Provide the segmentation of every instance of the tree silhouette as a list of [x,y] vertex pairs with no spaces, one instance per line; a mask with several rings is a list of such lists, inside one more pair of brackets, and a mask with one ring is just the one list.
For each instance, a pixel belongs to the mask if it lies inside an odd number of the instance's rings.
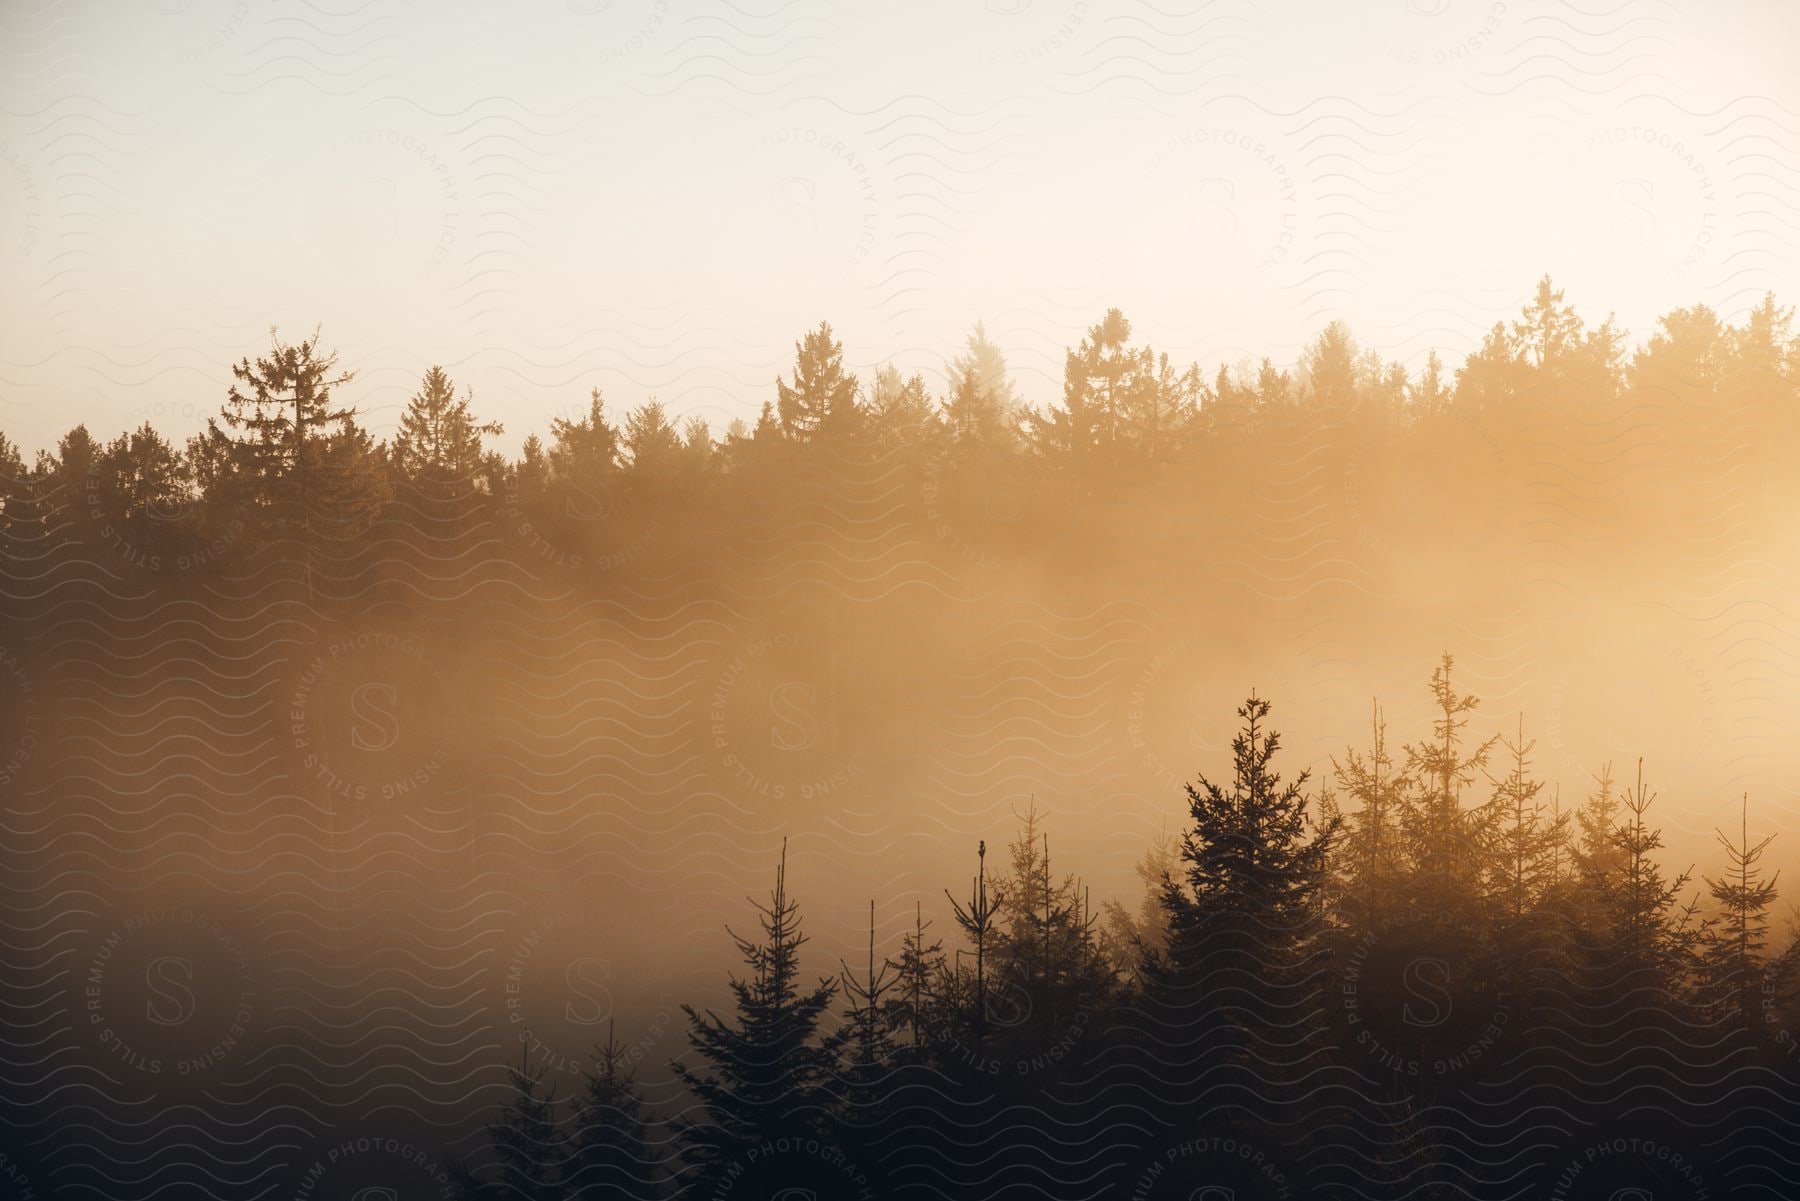
[[748,972],[729,981],[736,1008],[733,1021],[683,1005],[689,1024],[689,1043],[704,1066],[672,1065],[678,1079],[694,1094],[705,1112],[702,1119],[680,1118],[673,1125],[686,1159],[704,1188],[716,1188],[760,1146],[784,1138],[828,1135],[833,1104],[832,1091],[848,1032],[844,1028],[820,1033],[820,1023],[837,994],[836,982],[826,977],[809,989],[800,983],[799,951],[808,940],[800,930],[797,904],[785,889],[785,841],[769,903],[757,906],[763,936],[758,942],[732,934]]
[[802,442],[817,440],[840,446],[860,431],[862,413],[857,401],[857,378],[843,369],[843,344],[834,338],[830,324],[823,322],[796,344],[796,359],[791,384],[777,377],[778,410],[781,429],[790,438]]
[[482,437],[500,435],[504,428],[496,422],[478,423],[472,413],[472,390],[457,398],[453,383],[440,365],[428,368],[417,392],[410,398],[394,441],[393,463],[405,480],[439,495],[473,488],[487,464],[482,448]]
[[629,1049],[618,1042],[610,1021],[607,1042],[597,1049],[596,1070],[587,1074],[584,1091],[576,1098],[571,1120],[573,1129],[561,1175],[568,1201],[588,1201],[621,1196],[647,1201],[667,1195],[661,1157],[649,1140],[646,1108],[627,1063]]
[[1777,874],[1764,878],[1759,864],[1774,834],[1752,843],[1748,834],[1748,794],[1742,802],[1740,836],[1734,841],[1718,830],[1716,838],[1728,857],[1729,871],[1717,878],[1703,878],[1720,911],[1717,921],[1708,926],[1700,941],[1699,953],[1704,985],[1703,999],[1715,1019],[1738,1031],[1762,1034],[1762,1005],[1768,971],[1766,951],[1769,908],[1778,897]]

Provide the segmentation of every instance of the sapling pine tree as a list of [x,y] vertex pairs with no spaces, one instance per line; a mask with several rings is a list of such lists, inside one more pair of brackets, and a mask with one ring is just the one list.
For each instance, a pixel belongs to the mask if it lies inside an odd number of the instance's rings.
[[1736,1031],[1757,1033],[1762,1026],[1762,1004],[1769,971],[1767,956],[1769,910],[1779,895],[1777,886],[1778,872],[1765,878],[1760,864],[1764,853],[1774,837],[1773,833],[1752,844],[1748,834],[1748,794],[1742,802],[1740,832],[1736,841],[1716,830],[1717,840],[1726,852],[1729,867],[1719,878],[1703,877],[1719,910],[1716,920],[1707,926],[1699,947],[1704,1006],[1713,1019]]
[[626,1197],[651,1201],[667,1194],[661,1153],[649,1138],[649,1117],[628,1062],[630,1048],[620,1043],[610,1022],[607,1041],[596,1049],[595,1069],[586,1074],[584,1090],[574,1099],[567,1158],[561,1172],[567,1201],[599,1201],[603,1198]]

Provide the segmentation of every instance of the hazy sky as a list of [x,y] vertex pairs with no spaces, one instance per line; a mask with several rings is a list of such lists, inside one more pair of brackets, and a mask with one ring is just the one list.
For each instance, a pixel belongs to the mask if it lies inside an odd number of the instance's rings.
[[385,432],[426,365],[441,361],[506,425],[508,448],[601,386],[616,407],[655,397],[720,425],[758,409],[804,327],[829,318],[859,370],[888,359],[935,380],[977,318],[1005,346],[1027,397],[1054,396],[1063,350],[1110,304],[1177,360],[1294,359],[1299,339],[1341,315],[1365,342],[1416,365],[1433,346],[1455,359],[1549,271],[1595,319],[1612,310],[1637,336],[1666,308],[1703,301],[1736,316],[1768,289],[1793,299],[1799,253],[1800,11],[1784,0],[1714,4],[1691,0],[1379,0],[1363,4],[1065,0],[850,5],[568,0],[499,4],[156,0],[7,5],[0,19],[1,428],[31,452],[82,419],[106,435],[144,418],[184,436],[219,406],[234,358],[319,322],[360,378],[350,395]]

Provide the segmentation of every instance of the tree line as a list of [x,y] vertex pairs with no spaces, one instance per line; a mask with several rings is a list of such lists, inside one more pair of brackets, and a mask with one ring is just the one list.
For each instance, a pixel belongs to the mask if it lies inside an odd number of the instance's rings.
[[[1470,733],[1479,701],[1456,690],[1448,653],[1429,678],[1435,718],[1415,739],[1394,747],[1377,706],[1368,742],[1333,759],[1328,783],[1282,778],[1270,700],[1252,695],[1238,710],[1229,775],[1186,784],[1187,827],[1144,854],[1140,903],[1100,903],[1054,858],[1042,814],[1026,806],[1001,863],[978,844],[970,877],[928,917],[921,904],[897,946],[877,947],[872,900],[868,951],[820,976],[806,975],[799,907],[782,858],[753,935],[733,935],[741,959],[725,1014],[686,1006],[688,1050],[671,1065],[686,1091],[678,1111],[651,1113],[616,1037],[600,1048],[583,1093],[557,1099],[523,1054],[485,1154],[458,1171],[461,1197],[1041,1195],[1293,1196],[1324,1195],[1551,1196],[1511,1154],[1488,1173],[1460,1144],[1522,1121],[1532,1104],[1552,1101],[1560,1152],[1579,1164],[1581,1145],[1626,1127],[1646,1147],[1678,1148],[1604,1179],[1639,1183],[1749,1172],[1778,1138],[1748,1122],[1759,1071],[1794,1082],[1794,1033],[1800,1020],[1800,944],[1770,929],[1778,882],[1761,861],[1772,836],[1753,836],[1747,797],[1740,828],[1719,833],[1726,865],[1716,876],[1667,867],[1641,760],[1622,778],[1603,766],[1582,800],[1565,806],[1532,771],[1533,744],[1516,735]],[[1074,1142],[1084,1152],[1059,1163],[1054,1146]]]
[[1703,306],[1670,312],[1635,350],[1611,320],[1590,327],[1546,277],[1515,321],[1495,323],[1478,349],[1452,374],[1434,352],[1417,372],[1360,346],[1343,322],[1330,323],[1287,369],[1265,359],[1202,371],[1135,342],[1125,314],[1111,309],[1066,354],[1061,398],[1040,408],[1021,401],[1001,349],[978,324],[935,397],[922,378],[884,364],[864,379],[846,368],[843,346],[826,323],[805,334],[756,419],[715,432],[697,417],[677,422],[654,398],[618,416],[597,390],[509,460],[487,442],[502,431],[440,365],[426,369],[391,438],[375,440],[347,395],[355,377],[314,333],[238,361],[219,415],[179,447],[148,423],[104,441],[79,424],[32,461],[0,434],[0,533],[13,558],[42,561],[51,548],[119,570],[224,572],[278,553],[307,562],[350,554],[377,524],[500,531],[495,553],[578,571],[612,563],[649,540],[677,558],[686,552],[670,528],[740,524],[811,480],[837,481],[897,469],[925,490],[933,518],[999,541],[1076,528],[1096,504],[1129,492],[1135,503],[1175,504],[1196,517],[1254,471],[1257,459],[1311,438],[1363,493],[1387,490],[1387,508],[1360,521],[1426,521],[1413,503],[1421,480],[1452,493],[1504,486],[1538,444],[1581,439],[1606,420],[1653,424],[1669,443],[1693,450],[1691,470],[1652,489],[1621,489],[1613,501],[1638,513],[1675,511],[1696,477],[1744,476],[1771,498],[1792,486],[1785,464],[1800,427],[1800,350],[1789,310],[1767,296],[1736,325]]

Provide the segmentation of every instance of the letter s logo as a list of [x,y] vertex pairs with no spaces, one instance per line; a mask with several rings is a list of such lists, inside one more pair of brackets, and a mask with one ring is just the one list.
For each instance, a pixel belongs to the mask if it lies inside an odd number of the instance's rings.
[[1639,244],[1648,241],[1656,231],[1657,224],[1652,204],[1655,194],[1655,185],[1651,180],[1640,178],[1627,178],[1617,182],[1611,190],[1610,205],[1615,218],[1613,225],[1614,232],[1625,241]]
[[1188,1201],[1235,1201],[1236,1195],[1236,1190],[1222,1186],[1209,1185],[1197,1188],[1190,1193]]
[[352,1197],[351,1201],[400,1201],[400,1196],[397,1190],[383,1186],[368,1186],[358,1190]]
[[[604,978],[609,975],[608,965],[602,960],[591,957],[582,957],[571,962],[565,970],[565,982],[573,997],[565,1003],[565,1020],[582,1025],[595,1025],[608,1019],[612,1013],[609,991]],[[578,1010],[577,1002],[583,1003]]]
[[820,733],[816,712],[816,690],[810,683],[788,682],[777,686],[770,692],[769,705],[771,718],[770,746],[785,751],[803,751],[818,744]]
[[193,961],[184,957],[164,956],[154,960],[146,967],[146,986],[155,998],[146,1002],[145,1015],[148,1020],[164,1026],[182,1025],[191,1018],[195,1010],[195,997],[191,987],[194,977]]
[[1421,1002],[1421,1008],[1416,1013],[1411,1000],[1403,1005],[1403,1019],[1409,1025],[1425,1028],[1436,1027],[1449,1019],[1453,999],[1443,983],[1449,978],[1449,964],[1445,960],[1427,957],[1422,957],[1410,961],[1401,976],[1410,994]]
[[397,705],[397,690],[393,685],[385,683],[365,683],[356,688],[351,697],[350,710],[356,724],[352,727],[350,741],[353,748],[360,751],[382,752],[391,749],[399,741],[400,723],[393,710]]
[[1210,220],[1211,232],[1207,235],[1212,242],[1227,242],[1236,238],[1240,227],[1235,205],[1236,187],[1235,181],[1221,177],[1210,177],[1195,184],[1190,191],[1189,199],[1192,206],[1202,217]]
[[796,241],[809,241],[816,235],[819,225],[814,206],[818,190],[815,181],[806,177],[790,176],[783,178],[776,183],[773,190],[777,199],[786,205],[790,211],[785,214]]
[[1611,1196],[1609,1201],[1654,1201],[1654,1195],[1651,1190],[1640,1187],[1626,1187],[1616,1190]]

